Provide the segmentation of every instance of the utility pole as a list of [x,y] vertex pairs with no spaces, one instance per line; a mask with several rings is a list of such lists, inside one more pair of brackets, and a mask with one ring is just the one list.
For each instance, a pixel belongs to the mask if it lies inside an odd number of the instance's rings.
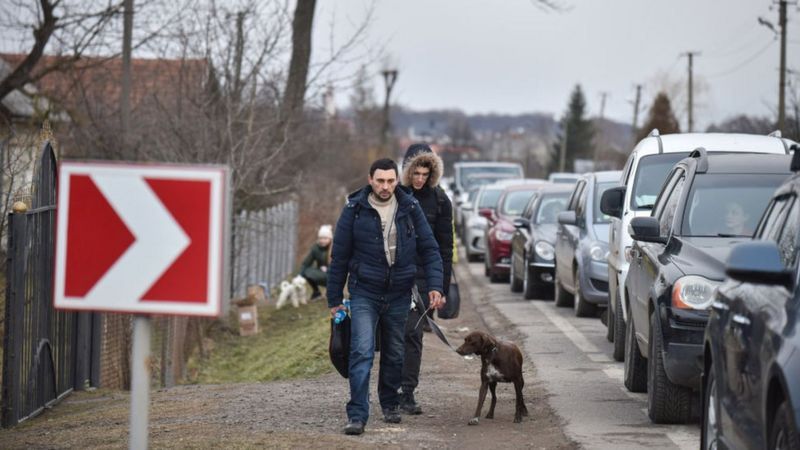
[[390,118],[390,96],[398,75],[398,71],[395,69],[386,69],[381,72],[385,82],[385,98],[383,112],[383,123],[381,141],[385,151],[387,148],[391,129]]
[[642,85],[640,84],[635,85],[636,89],[636,94],[634,102],[634,110],[632,126],[632,133],[635,138],[638,133],[638,118],[640,106],[641,93]]
[[599,114],[599,118],[600,120],[604,119],[604,112],[606,101],[608,94],[609,93],[605,91],[601,91],[600,94],[601,100],[601,104]]
[[780,46],[780,62],[779,85],[778,118],[778,130],[784,131],[785,119],[785,98],[786,76],[786,57],[787,15],[787,0],[779,0],[779,8]]
[[130,127],[130,105],[131,83],[131,59],[133,16],[134,12],[133,7],[134,0],[124,0],[123,27],[122,69],[122,80],[120,104],[121,132],[123,151],[127,156],[127,151],[128,135]]
[[560,149],[559,168],[559,172],[565,172],[566,156],[569,132],[569,120],[566,120],[564,126],[564,138]]
[[692,132],[694,124],[693,117],[693,59],[695,55],[699,55],[699,52],[693,51],[689,51],[684,54],[688,57],[688,126],[688,132]]

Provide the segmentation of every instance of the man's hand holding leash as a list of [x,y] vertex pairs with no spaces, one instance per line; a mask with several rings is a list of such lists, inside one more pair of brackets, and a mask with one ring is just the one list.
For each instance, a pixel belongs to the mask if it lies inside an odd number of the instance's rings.
[[446,303],[446,299],[440,292],[436,291],[430,291],[429,294],[430,307],[437,310],[443,308]]

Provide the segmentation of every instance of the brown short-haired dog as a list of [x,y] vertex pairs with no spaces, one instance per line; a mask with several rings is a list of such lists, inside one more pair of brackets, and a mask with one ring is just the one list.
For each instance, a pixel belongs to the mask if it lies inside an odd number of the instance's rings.
[[522,416],[527,416],[528,412],[524,402],[522,390],[524,383],[522,372],[522,353],[516,345],[510,342],[500,341],[487,333],[475,330],[466,336],[463,343],[456,351],[461,355],[475,354],[480,356],[482,364],[481,371],[481,386],[479,392],[478,404],[473,418],[469,421],[469,425],[477,425],[488,388],[492,395],[491,403],[486,418],[493,419],[496,402],[496,396],[495,389],[498,382],[513,382],[516,394],[516,405],[514,423],[522,422]]

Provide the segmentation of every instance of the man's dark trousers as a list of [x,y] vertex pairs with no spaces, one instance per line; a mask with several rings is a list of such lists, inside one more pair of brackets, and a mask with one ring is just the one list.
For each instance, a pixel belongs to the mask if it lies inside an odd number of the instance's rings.
[[[405,351],[401,385],[404,393],[412,392],[418,386],[423,342],[423,327],[425,319],[421,320],[425,311],[420,311],[418,306],[410,311],[405,328]],[[426,311],[429,306],[428,290],[426,280],[418,275],[415,282]]]

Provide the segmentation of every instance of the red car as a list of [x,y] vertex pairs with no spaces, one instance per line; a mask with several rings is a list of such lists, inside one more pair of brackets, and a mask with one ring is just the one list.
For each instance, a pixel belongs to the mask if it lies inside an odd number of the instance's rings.
[[488,218],[489,222],[486,233],[485,275],[493,282],[507,281],[509,277],[511,250],[511,242],[515,228],[513,223],[514,219],[520,217],[523,210],[537,189],[544,181],[539,182],[529,182],[522,184],[508,186],[500,196],[496,212],[488,209],[479,211],[480,214]]

